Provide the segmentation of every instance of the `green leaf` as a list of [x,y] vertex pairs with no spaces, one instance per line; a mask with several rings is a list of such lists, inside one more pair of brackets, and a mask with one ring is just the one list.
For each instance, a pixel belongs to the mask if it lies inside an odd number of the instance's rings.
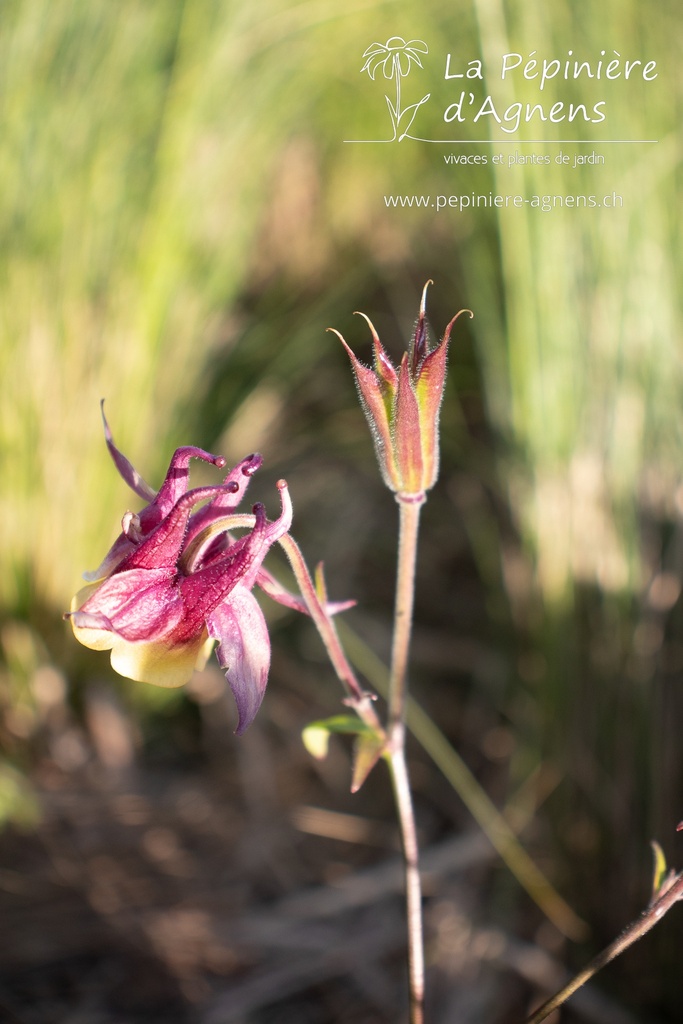
[[340,715],[313,722],[304,728],[302,735],[303,743],[310,754],[318,760],[323,760],[327,756],[330,733],[357,735],[367,734],[373,737],[377,735],[372,729],[355,716],[349,715]]
[[318,760],[324,760],[328,752],[330,731],[316,723],[305,727],[302,733],[302,738],[304,745],[311,756]]
[[651,841],[654,858],[653,883],[653,898],[656,897],[666,879],[667,873],[667,866],[665,856],[661,847],[655,840]]

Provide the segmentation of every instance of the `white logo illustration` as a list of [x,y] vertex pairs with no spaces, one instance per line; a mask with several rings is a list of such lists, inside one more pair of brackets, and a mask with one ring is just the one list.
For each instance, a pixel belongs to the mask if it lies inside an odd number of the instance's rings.
[[385,94],[392,125],[393,135],[391,139],[374,141],[401,141],[406,138],[418,110],[430,97],[429,92],[419,101],[402,108],[402,79],[407,77],[413,63],[423,69],[420,55],[428,54],[428,46],[423,40],[415,39],[406,42],[401,36],[393,36],[383,44],[376,42],[367,48],[363,55],[365,59],[361,72],[367,71],[372,81],[381,67],[384,79],[388,81],[395,80],[395,101]]

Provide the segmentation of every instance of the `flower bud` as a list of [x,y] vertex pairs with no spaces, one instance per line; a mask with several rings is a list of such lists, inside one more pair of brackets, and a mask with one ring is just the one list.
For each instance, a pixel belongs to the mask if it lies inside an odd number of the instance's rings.
[[433,486],[438,476],[439,454],[439,416],[446,376],[448,346],[452,327],[463,311],[472,314],[470,310],[461,310],[448,324],[441,342],[431,351],[427,345],[426,302],[427,282],[423,291],[418,319],[412,341],[397,370],[387,355],[369,318],[362,313],[370,328],[373,341],[374,369],[367,367],[358,360],[340,333],[330,328],[340,339],[350,358],[358,388],[360,401],[369,424],[383,479],[400,501],[421,502],[425,500],[425,492]]

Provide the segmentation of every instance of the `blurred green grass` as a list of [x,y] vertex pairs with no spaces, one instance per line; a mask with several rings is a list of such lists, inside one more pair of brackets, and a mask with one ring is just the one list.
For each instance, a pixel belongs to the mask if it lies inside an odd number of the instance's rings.
[[[676,819],[681,761],[672,724],[681,700],[671,691],[681,648],[679,620],[683,368],[680,356],[680,81],[674,74],[679,11],[672,2],[649,8],[610,0],[600,7],[477,0],[472,4],[358,3],[341,11],[329,0],[243,4],[214,0],[55,4],[24,0],[0,8],[0,333],[3,544],[0,569],[6,706],[30,706],[30,674],[45,661],[84,678],[94,662],[80,662],[57,620],[84,570],[98,564],[130,499],[106,458],[97,403],[104,396],[116,440],[150,482],[158,482],[174,445],[191,442],[220,449],[232,460],[259,446],[268,461],[259,496],[272,501],[272,480],[286,472],[295,498],[297,534],[315,558],[326,558],[331,583],[366,602],[373,615],[391,595],[389,544],[382,524],[392,513],[375,482],[372,455],[344,360],[324,328],[333,324],[366,353],[367,337],[351,310],[365,309],[394,353],[411,328],[422,283],[431,276],[430,317],[437,333],[461,305],[477,314],[453,344],[451,390],[444,409],[443,470],[425,549],[422,624],[445,631],[470,630],[504,652],[505,678],[473,696],[467,683],[457,700],[492,707],[519,736],[510,774],[515,785],[548,760],[569,780],[549,808],[559,846],[571,855],[568,820],[643,840]],[[501,50],[596,54],[605,47],[659,62],[660,82],[610,92],[609,136],[660,139],[656,146],[603,147],[609,166],[598,178],[591,167],[461,168],[449,179],[435,147],[406,142],[397,149],[342,144],[386,130],[382,83],[359,74],[364,47],[395,32],[496,64]],[[486,192],[593,194],[598,180],[626,198],[623,211],[471,211],[456,215],[385,209],[383,193]],[[491,77],[485,88],[507,102],[539,100],[533,83],[502,83]],[[29,623],[34,651],[16,668],[16,623]],[[452,88],[431,67],[432,110],[452,102]],[[484,597],[468,605],[469,578],[455,576],[466,561]],[[635,841],[622,870],[630,879],[646,857]],[[572,83],[574,101],[595,101],[595,82]],[[544,103],[565,95],[553,82]]]
[[[678,327],[676,230],[666,212],[675,209],[678,148],[671,103],[655,105],[642,82],[610,105],[610,132],[617,137],[659,137],[659,147],[614,149],[609,184],[627,195],[628,210],[576,212],[477,211],[449,223],[383,211],[380,192],[391,180],[384,151],[340,145],[348,124],[361,134],[376,113],[368,100],[370,81],[359,76],[353,48],[397,14],[392,4],[366,5],[340,16],[331,4],[269,4],[251,14],[238,4],[7,4],[0,23],[3,117],[0,222],[3,228],[2,376],[15,383],[2,408],[7,530],[13,540],[1,586],[10,606],[27,574],[51,601],[62,601],[76,566],[97,559],[115,491],[97,433],[96,400],[106,395],[122,447],[148,458],[148,473],[161,470],[179,409],[189,408],[197,388],[210,388],[213,364],[233,354],[238,367],[225,409],[208,411],[218,434],[263,374],[296,388],[305,369],[326,356],[324,339],[314,345],[305,326],[315,306],[321,326],[350,298],[358,306],[380,281],[396,295],[406,277],[436,276],[478,311],[474,326],[489,421],[508,448],[502,474],[523,535],[531,547],[541,588],[556,600],[577,576],[615,591],[641,587],[643,570],[633,499],[654,476],[646,498],[662,503],[674,492],[680,443],[677,412],[682,382],[674,342]],[[528,10],[482,3],[463,9],[457,40],[462,53],[480,53],[495,68],[500,48],[525,50],[529,38],[548,55],[566,49],[567,18],[558,10],[540,22]],[[591,168],[498,168],[489,184],[502,192],[589,192],[594,186]],[[670,46],[666,8],[653,20],[635,9],[613,28],[625,50],[659,55]],[[404,145],[392,188],[413,191],[437,186],[433,149]],[[454,29],[454,14],[437,3],[421,17],[403,15],[407,28],[439,40]],[[590,54],[604,44],[604,29],[584,21],[575,44]],[[534,82],[519,94],[492,77],[487,87],[505,100],[534,100]],[[239,322],[245,298],[257,293],[267,323]],[[289,306],[290,335],[271,342],[283,306],[267,299],[270,288]],[[574,91],[593,97],[595,82],[578,81]],[[458,188],[481,187],[481,169]],[[563,126],[545,125],[548,139]]]

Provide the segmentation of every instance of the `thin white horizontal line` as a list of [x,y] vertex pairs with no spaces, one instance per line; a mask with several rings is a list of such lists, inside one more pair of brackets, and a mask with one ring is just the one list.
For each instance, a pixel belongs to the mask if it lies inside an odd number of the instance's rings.
[[[506,144],[524,145],[531,144],[590,144],[598,146],[608,144],[657,144],[659,140],[648,139],[612,140],[585,140],[579,139],[537,140],[488,139],[466,140],[438,140],[416,139],[411,137],[409,141],[413,141],[454,146],[464,144],[491,145]],[[345,143],[386,144],[397,140],[344,140]]]

